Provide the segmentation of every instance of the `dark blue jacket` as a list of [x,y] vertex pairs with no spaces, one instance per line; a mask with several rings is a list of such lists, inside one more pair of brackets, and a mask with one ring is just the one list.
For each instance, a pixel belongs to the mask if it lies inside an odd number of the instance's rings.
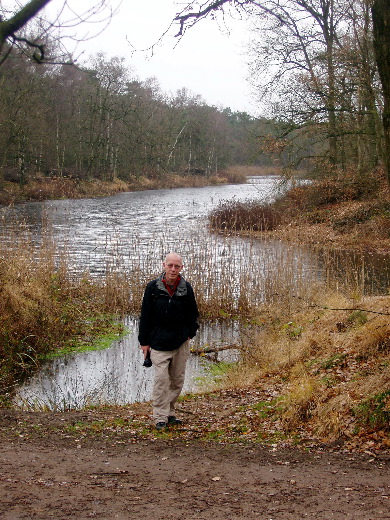
[[158,278],[148,283],[145,290],[143,298],[139,323],[139,332],[138,339],[141,346],[146,345],[150,345],[152,349],[165,351],[178,349],[188,338],[194,337],[198,328],[198,318],[199,314],[192,286],[182,276],[173,296],[170,296],[162,280],[163,276],[162,274]]

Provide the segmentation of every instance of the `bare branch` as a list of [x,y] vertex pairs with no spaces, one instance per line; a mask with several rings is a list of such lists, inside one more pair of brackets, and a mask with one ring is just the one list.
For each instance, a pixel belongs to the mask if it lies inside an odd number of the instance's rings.
[[189,27],[193,26],[197,22],[211,14],[221,10],[225,4],[230,4],[239,7],[247,3],[250,3],[250,0],[241,1],[235,0],[215,0],[207,5],[207,3],[202,5],[198,12],[186,12],[189,6],[180,13],[173,20],[179,22],[180,26],[179,32],[176,35],[176,37],[182,37],[186,29],[186,23],[190,21]]
[[32,57],[35,62],[38,63],[43,63],[45,59],[45,45],[43,44],[39,44],[31,41],[23,37],[17,37],[13,34],[12,39],[15,41],[24,43],[29,47],[34,48],[35,50]]
[[[28,49],[35,50],[30,58],[39,63],[63,63],[67,64],[75,62],[70,58],[70,54],[64,47],[63,40],[79,42],[93,37],[97,34],[91,35],[85,34],[81,36],[74,34],[63,34],[64,29],[67,30],[77,28],[85,22],[102,25],[104,22],[104,27],[99,29],[99,33],[106,28],[113,16],[118,10],[122,0],[115,0],[115,6],[111,5],[109,0],[95,0],[92,6],[80,7],[80,11],[76,12],[68,0],[63,0],[56,14],[37,14],[49,4],[51,0],[32,0],[23,7],[16,7],[20,9],[7,20],[0,18],[0,54],[0,65],[6,60],[10,53],[9,47],[4,48],[4,44],[8,41],[11,47],[18,46],[23,53]],[[25,32],[29,22],[37,22],[34,30],[39,32],[32,37]],[[47,57],[49,53],[47,50],[48,46],[56,51],[55,55]]]

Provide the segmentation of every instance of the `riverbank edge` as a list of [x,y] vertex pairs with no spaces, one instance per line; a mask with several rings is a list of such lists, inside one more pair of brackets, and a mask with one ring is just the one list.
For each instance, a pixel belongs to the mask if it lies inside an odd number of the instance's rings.
[[[359,212],[369,211],[373,204],[380,200],[390,202],[390,198],[366,201],[347,201],[330,204],[323,208],[317,209],[315,217],[319,222],[313,222],[313,212],[305,212],[271,231],[259,232],[258,236],[299,244],[305,244],[318,248],[350,250],[388,255],[390,251],[390,214],[378,215],[361,222],[353,222],[355,215]],[[340,223],[346,223],[344,228]]]
[[[0,190],[0,205],[11,205],[26,202],[66,199],[98,198],[110,196],[125,192],[129,192],[164,189],[187,188],[193,188],[216,185],[245,183],[248,175],[265,175],[264,170],[259,168],[248,168],[245,174],[245,168],[232,168],[219,172],[215,175],[186,175],[172,174],[152,179],[142,176],[131,182],[126,182],[117,178],[107,181],[95,179],[91,180],[83,180],[64,177],[51,177],[37,176],[25,185],[3,181]],[[257,173],[250,173],[252,171]]]

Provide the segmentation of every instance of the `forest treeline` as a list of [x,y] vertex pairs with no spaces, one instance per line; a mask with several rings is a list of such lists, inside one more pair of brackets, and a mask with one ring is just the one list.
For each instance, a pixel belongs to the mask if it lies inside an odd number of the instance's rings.
[[[388,173],[388,97],[386,88],[387,32],[381,29],[389,14],[386,4],[371,11],[382,2],[333,0],[261,0],[240,2],[205,2],[205,13],[231,8],[240,11],[250,24],[252,37],[248,54],[251,80],[264,116],[257,118],[244,112],[234,112],[229,108],[208,106],[200,96],[183,88],[174,94],[162,92],[156,78],[140,81],[123,57],[108,58],[101,52],[82,65],[63,64],[55,59],[58,55],[48,19],[39,18],[41,27],[46,22],[48,29],[36,34],[37,26],[28,21],[27,14],[20,23],[23,38],[15,35],[11,18],[0,23],[3,28],[0,68],[0,178],[26,184],[35,174],[90,179],[134,181],[141,177],[160,178],[171,173],[205,175],[213,174],[230,165],[245,164],[288,166],[316,170],[323,176],[354,171],[363,177],[383,162]],[[176,17],[182,28],[201,14],[192,12]],[[374,26],[374,12],[381,15]]]
[[104,180],[120,179],[128,182],[143,176],[151,178],[160,177],[173,172],[181,174],[211,175],[231,164],[267,163],[260,146],[259,136],[268,132],[269,121],[257,119],[245,113],[207,105],[200,96],[191,93],[184,88],[173,95],[163,94],[155,78],[142,82],[134,78],[123,58],[108,58],[103,54],[96,55],[86,67],[35,64],[20,53],[13,53],[0,68],[0,162],[3,179],[23,183],[36,174],[71,177],[84,179],[97,178]]

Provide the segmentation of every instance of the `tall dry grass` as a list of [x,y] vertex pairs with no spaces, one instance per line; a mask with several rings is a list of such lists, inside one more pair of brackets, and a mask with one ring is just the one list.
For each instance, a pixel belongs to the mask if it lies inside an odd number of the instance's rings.
[[[320,267],[316,265],[315,255],[307,250],[291,245],[287,245],[274,241],[259,240],[255,237],[248,236],[243,239],[225,234],[210,234],[206,228],[179,242],[184,260],[184,275],[194,286],[201,315],[203,319],[215,320],[235,317],[248,318],[254,313],[259,305],[265,302],[276,304],[283,300],[286,305],[293,305],[298,298],[305,299],[318,279]],[[129,257],[120,262],[126,269],[131,280],[129,301],[131,312],[138,313],[143,289],[146,282],[159,274],[164,256],[170,249],[171,236],[159,236],[155,241],[151,240],[153,247],[153,253],[136,254],[137,249],[141,252],[143,244],[138,247],[133,243],[133,249]]]
[[216,230],[245,231],[273,231],[282,221],[282,214],[270,203],[266,203],[254,200],[250,201],[233,201],[223,202],[214,210],[209,215],[210,228]]
[[118,284],[118,276],[110,275],[101,280],[92,279],[87,272],[77,274],[69,270],[66,252],[60,252],[46,230],[40,244],[22,223],[15,223],[11,232],[0,244],[0,357],[1,361],[0,376],[0,391],[3,396],[12,385],[15,379],[20,379],[41,362],[45,355],[54,350],[77,344],[79,342],[92,342],[94,338],[114,329],[119,331],[118,325],[113,325],[112,314],[122,313],[125,306],[126,282],[122,280]]
[[[356,356],[373,358],[388,349],[386,324],[370,320],[366,323],[350,312],[330,312],[327,308],[355,308],[363,301],[365,288],[360,276],[350,276],[346,271],[344,279],[337,278],[337,284],[326,267],[333,268],[333,258],[325,256],[316,265],[313,253],[306,249],[267,240],[261,241],[256,237],[248,235],[245,239],[209,232],[205,229],[182,240],[185,267],[184,274],[194,286],[202,319],[212,321],[226,319],[241,322],[240,337],[242,360],[229,374],[228,385],[258,384],[265,378],[282,376],[285,392],[281,420],[285,428],[292,428],[302,420],[316,422],[318,431],[339,432],[342,424],[340,415],[348,397],[337,387],[333,400],[323,400],[327,388],[334,389],[324,373],[326,362],[343,358],[345,345],[362,345]],[[16,223],[9,240],[2,240],[0,247],[0,311],[3,318],[0,329],[1,385],[4,393],[14,379],[28,372],[46,353],[78,340],[89,341],[109,328],[112,320],[106,314],[138,314],[145,284],[160,273],[163,257],[172,247],[171,236],[160,236],[150,242],[150,253],[140,255],[143,245],[135,239],[124,248],[119,239],[115,250],[108,252],[105,269],[96,277],[85,271],[74,271],[65,249],[55,245],[48,223],[43,229],[40,243],[21,223]],[[365,409],[376,406],[368,393],[359,401],[351,400],[351,409],[367,401]],[[357,386],[351,386],[352,395]],[[319,278],[319,271],[326,274]]]
[[258,314],[245,334],[241,335],[241,362],[231,369],[222,385],[230,387],[267,386],[268,390],[273,389],[278,401],[274,418],[285,431],[299,431],[305,435],[331,440],[341,437],[350,438],[362,432],[383,432],[384,438],[390,434],[390,309],[389,296],[371,296],[358,300],[348,298],[339,293],[326,292],[323,286],[317,294],[313,293],[311,303],[299,302],[295,308],[271,305],[259,307]]

